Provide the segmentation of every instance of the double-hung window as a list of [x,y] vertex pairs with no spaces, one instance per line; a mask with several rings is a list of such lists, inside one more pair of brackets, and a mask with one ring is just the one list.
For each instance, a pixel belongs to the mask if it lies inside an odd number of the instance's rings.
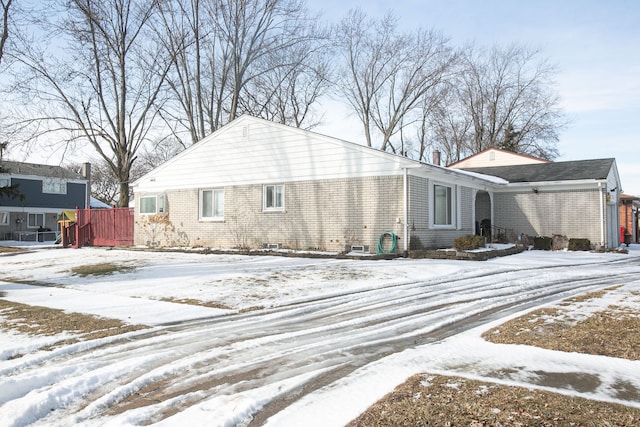
[[200,191],[200,220],[224,220],[224,189],[204,189]]
[[263,211],[283,211],[285,199],[284,186],[282,183],[277,185],[265,185],[263,188]]
[[37,228],[44,227],[44,213],[28,213],[27,216],[27,227],[30,228]]
[[434,184],[432,187],[433,191],[432,204],[432,224],[436,227],[454,227],[457,215],[456,214],[456,198],[455,187],[441,184]]

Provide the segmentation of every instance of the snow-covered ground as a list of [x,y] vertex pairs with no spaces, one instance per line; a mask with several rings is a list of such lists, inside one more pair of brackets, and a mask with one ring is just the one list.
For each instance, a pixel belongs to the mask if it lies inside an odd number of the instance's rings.
[[[484,262],[397,259],[392,261],[358,260],[128,251],[96,248],[62,249],[35,246],[27,253],[0,255],[0,290],[7,300],[120,319],[128,323],[152,325],[152,330],[129,333],[126,340],[115,337],[67,345],[48,352],[41,348],[62,337],[34,337],[0,331],[0,425],[147,425],[243,425],[276,399],[297,394],[301,397],[267,419],[267,425],[343,425],[412,374],[425,371],[483,379],[500,370],[515,370],[516,374],[497,380],[512,384],[534,384],[540,372],[593,374],[600,384],[591,390],[563,389],[559,391],[640,407],[640,403],[616,398],[615,386],[622,380],[640,390],[640,362],[550,351],[523,346],[488,344],[479,337],[485,329],[542,304],[552,304],[570,295],[621,284],[590,311],[612,304],[637,307],[640,302],[640,245],[631,245],[629,254],[606,254],[532,251]],[[158,383],[164,384],[164,399],[160,403],[114,411],[109,410],[146,387]],[[131,270],[106,276],[81,276],[70,273],[75,266],[112,262],[127,265]],[[225,309],[181,304],[173,301],[188,298],[219,305]],[[447,334],[438,331],[457,322],[462,326]],[[28,282],[45,282],[53,286],[32,286]],[[254,306],[265,309],[239,313]],[[314,381],[317,386],[303,392]]]

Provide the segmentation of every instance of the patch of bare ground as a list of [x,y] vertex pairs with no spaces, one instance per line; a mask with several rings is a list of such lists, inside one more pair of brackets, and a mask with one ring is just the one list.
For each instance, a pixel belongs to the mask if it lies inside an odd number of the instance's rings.
[[[453,377],[424,374],[410,378],[350,423],[349,427],[380,426],[470,426],[475,427],[498,426],[640,426],[640,409],[617,404],[596,401],[538,390],[508,386]],[[584,294],[564,301],[555,307],[536,310],[485,332],[483,338],[493,343],[530,345],[558,351],[577,352],[636,360],[640,360],[640,304],[610,305],[606,310],[576,317],[576,305],[586,304],[617,288],[610,288],[603,291]],[[632,385],[619,384],[618,396],[640,400],[640,392]],[[640,295],[631,291],[627,298],[636,300]]]
[[570,314],[572,305],[586,302],[592,299],[603,298],[605,292],[595,292],[568,299],[561,303],[559,308],[543,308],[505,323],[484,333],[483,338],[488,341],[496,343],[531,345],[552,350],[608,356],[640,361],[640,307],[633,309],[612,304],[604,311],[599,311],[577,320]]
[[204,301],[196,299],[190,298],[182,298],[164,297],[160,299],[162,301],[183,304],[200,306],[212,308],[217,308],[226,310],[230,310],[232,308],[223,304],[210,301]]
[[20,248],[1,246],[0,247],[0,253],[13,253],[24,252],[24,250]]
[[616,404],[594,401],[577,397],[572,397],[519,387],[511,387],[455,377],[420,374],[410,378],[356,419],[349,423],[348,427],[391,426],[469,426],[474,427],[497,426],[634,426],[640,425],[640,410]]
[[80,313],[70,313],[55,309],[44,307],[27,305],[0,299],[0,329],[16,331],[24,334],[52,336],[64,333],[73,334],[74,338],[66,339],[48,347],[49,349],[58,346],[86,340],[101,338],[147,328],[143,325],[131,325],[115,319],[108,319]]

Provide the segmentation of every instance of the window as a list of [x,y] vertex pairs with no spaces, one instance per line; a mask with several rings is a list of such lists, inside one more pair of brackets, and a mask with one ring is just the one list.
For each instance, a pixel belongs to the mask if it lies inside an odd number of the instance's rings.
[[42,181],[42,193],[59,194],[67,194],[67,183],[63,181],[49,178]]
[[8,225],[9,223],[9,212],[0,212],[0,225]]
[[140,202],[139,213],[153,215],[158,213],[159,214],[167,212],[166,205],[166,198],[164,194],[158,195],[140,196]]
[[9,187],[11,183],[11,179],[9,178],[0,178],[0,188],[7,187]]
[[28,213],[27,216],[27,227],[30,228],[37,228],[44,227],[44,214],[42,213]]
[[438,226],[453,226],[455,217],[454,213],[455,211],[455,195],[453,187],[435,184],[433,187],[433,225]]
[[266,211],[284,211],[284,185],[280,184],[281,185],[265,185],[263,193],[263,209]]
[[224,189],[208,189],[200,191],[200,219],[205,220],[220,220],[224,219]]

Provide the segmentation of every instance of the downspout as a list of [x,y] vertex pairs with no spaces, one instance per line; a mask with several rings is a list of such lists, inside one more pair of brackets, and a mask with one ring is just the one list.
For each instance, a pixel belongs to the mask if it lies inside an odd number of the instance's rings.
[[409,203],[408,180],[408,168],[404,168],[403,181],[404,203],[404,217],[403,222],[404,226],[403,245],[403,255],[406,256],[408,255],[408,246],[409,234],[408,217]]
[[600,208],[600,212],[601,222],[600,227],[601,237],[601,241],[603,246],[606,250],[607,244],[605,240],[605,226],[604,203],[604,196],[602,190],[602,182],[599,182],[598,185],[599,190]]

